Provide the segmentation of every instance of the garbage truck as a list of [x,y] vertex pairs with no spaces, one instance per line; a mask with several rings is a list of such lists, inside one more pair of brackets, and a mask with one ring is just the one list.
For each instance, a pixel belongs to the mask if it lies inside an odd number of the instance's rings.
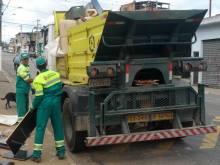
[[194,89],[188,82],[182,79],[183,74],[193,72],[201,72],[207,70],[207,63],[201,58],[195,58],[191,57],[191,45],[197,41],[196,31],[206,13],[206,10],[162,10],[160,11],[122,11],[118,12],[106,11],[96,16],[69,29],[67,34],[68,42],[68,51],[66,55],[62,57],[57,57],[57,69],[61,74],[64,85],[62,98],[64,127],[65,137],[66,143],[70,151],[76,152],[84,150],[88,147],[159,140],[166,139],[173,139],[216,132],[216,127],[212,125],[207,125],[205,115],[205,99],[204,90],[205,88],[203,84],[198,84],[198,90]]

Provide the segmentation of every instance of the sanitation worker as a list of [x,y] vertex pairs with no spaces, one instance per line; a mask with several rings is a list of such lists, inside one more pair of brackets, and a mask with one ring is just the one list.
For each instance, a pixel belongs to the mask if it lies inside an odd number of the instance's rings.
[[65,157],[64,134],[63,129],[63,125],[61,115],[61,102],[62,86],[59,73],[46,69],[47,65],[47,63],[46,59],[42,57],[38,57],[36,60],[36,64],[37,68],[40,72],[36,77],[33,82],[32,86],[35,90],[35,97],[32,103],[32,111],[33,109],[37,110],[36,128],[34,145],[34,149],[32,157],[32,161],[36,162],[40,162],[41,161],[41,157],[43,146],[43,142],[45,131],[49,117],[51,119],[52,127],[53,127],[55,143],[56,147],[56,154],[59,159],[64,159]]
[[22,122],[21,121],[24,117],[28,111],[29,103],[29,94],[32,81],[33,81],[30,76],[29,65],[29,57],[28,53],[21,53],[20,58],[21,61],[20,65],[17,70],[16,83],[16,100],[17,108],[18,122]]
[[13,61],[14,65],[14,70],[16,74],[18,68],[20,64],[20,54],[18,54],[14,57]]

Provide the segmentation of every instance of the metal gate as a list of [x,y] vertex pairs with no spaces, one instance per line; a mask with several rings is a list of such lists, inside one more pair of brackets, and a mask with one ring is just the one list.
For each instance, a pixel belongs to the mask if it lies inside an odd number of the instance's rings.
[[207,62],[208,66],[208,70],[205,72],[203,72],[203,74],[202,79],[203,83],[207,84],[211,86],[216,86],[220,87],[220,39],[217,39],[213,40],[204,40],[203,43],[203,56],[204,58]]

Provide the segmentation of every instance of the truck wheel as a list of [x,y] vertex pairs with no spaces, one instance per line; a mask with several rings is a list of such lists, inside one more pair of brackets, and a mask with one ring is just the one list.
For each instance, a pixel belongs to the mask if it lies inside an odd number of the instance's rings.
[[71,152],[77,152],[85,150],[85,143],[84,141],[87,134],[87,132],[85,131],[76,131],[75,126],[75,117],[73,114],[74,109],[72,107],[71,103],[70,98],[66,98],[63,105],[63,113],[64,131],[65,139],[67,146]]

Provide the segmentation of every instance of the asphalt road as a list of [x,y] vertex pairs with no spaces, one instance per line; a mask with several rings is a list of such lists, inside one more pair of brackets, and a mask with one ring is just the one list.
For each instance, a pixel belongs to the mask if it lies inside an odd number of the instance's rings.
[[[82,153],[75,154],[69,153],[68,155],[71,157],[73,164],[82,165],[220,165],[220,147],[219,143],[220,123],[220,91],[219,95],[207,94],[206,97],[207,123],[213,123],[218,125],[218,132],[210,135],[202,136],[187,137],[183,139],[179,140],[168,140],[149,142],[143,142],[139,143],[110,146],[91,148],[86,151]],[[3,59],[3,68],[10,76],[14,77],[15,75],[13,69],[13,62],[12,64],[13,55],[4,54]],[[32,70],[33,74],[37,70]]]

